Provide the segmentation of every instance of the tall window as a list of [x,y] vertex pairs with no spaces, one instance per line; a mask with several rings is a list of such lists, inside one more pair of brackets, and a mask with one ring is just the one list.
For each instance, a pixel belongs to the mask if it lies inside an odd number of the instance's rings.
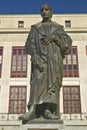
[[16,47],[18,48],[14,47],[12,49],[12,58],[11,71],[11,77],[26,77],[27,75],[27,55],[26,55],[24,47]]
[[3,49],[4,48],[0,47],[0,78],[1,76],[2,70],[2,66],[3,54]]
[[26,91],[26,86],[11,86],[10,88],[10,92],[9,96],[10,94],[9,99],[9,113],[17,113],[15,114],[21,113],[25,113],[26,111],[26,93],[27,89]]
[[71,113],[75,114],[76,113],[81,113],[81,109],[80,96],[80,87],[78,86],[64,86],[63,89],[63,99],[64,113],[69,113],[67,114]]
[[78,59],[77,48],[76,46],[73,46],[71,52],[71,54],[66,55],[66,56],[63,63],[64,65],[64,72],[63,76],[66,77],[79,77],[78,63]]

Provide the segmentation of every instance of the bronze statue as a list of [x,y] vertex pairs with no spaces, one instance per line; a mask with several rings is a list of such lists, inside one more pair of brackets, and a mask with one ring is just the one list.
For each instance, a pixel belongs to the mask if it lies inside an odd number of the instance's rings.
[[60,118],[59,113],[59,101],[60,89],[62,85],[63,69],[63,60],[65,56],[66,55],[70,52],[71,48],[72,42],[71,38],[67,35],[62,26],[55,22],[54,22],[51,20],[52,16],[52,11],[51,7],[46,4],[43,4],[40,11],[41,12],[42,20],[42,21],[31,26],[31,30],[30,31],[25,45],[26,53],[30,55],[31,55],[31,83],[30,81],[31,86],[30,95],[30,99],[28,105],[28,109],[29,111],[25,114],[19,117],[19,119],[23,119],[22,120],[27,122],[28,121],[37,118],[42,117],[46,119],[58,119]]

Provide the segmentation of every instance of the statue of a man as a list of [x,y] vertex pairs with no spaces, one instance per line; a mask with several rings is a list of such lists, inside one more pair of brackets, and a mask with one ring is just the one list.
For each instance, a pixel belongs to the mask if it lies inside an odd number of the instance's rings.
[[66,55],[70,52],[71,48],[72,41],[70,37],[67,35],[62,26],[55,22],[54,22],[51,20],[52,16],[52,10],[50,6],[46,4],[45,4],[41,6],[41,10],[40,10],[42,18],[42,21],[36,24],[31,26],[31,30],[30,31],[25,45],[26,53],[30,55],[31,55],[31,83],[30,81],[31,86],[30,93],[30,97],[28,105],[28,113],[27,113],[23,115],[19,118],[25,121],[31,120],[35,118],[41,117],[41,116],[46,119],[58,119],[60,118],[59,113],[59,97],[60,89],[62,85],[63,67],[63,60],[65,56]]

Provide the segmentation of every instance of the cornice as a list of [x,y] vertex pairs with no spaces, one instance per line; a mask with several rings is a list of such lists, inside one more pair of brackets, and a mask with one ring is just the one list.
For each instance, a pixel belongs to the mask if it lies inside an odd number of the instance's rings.
[[[11,33],[12,34],[17,33],[21,34],[22,33],[29,33],[30,28],[24,28],[20,29],[16,28],[5,28],[7,29],[3,28],[5,29],[1,28],[0,29],[0,33],[3,33],[1,34],[5,33],[10,34]],[[72,28],[68,27],[70,28],[64,28],[64,30],[68,33],[87,33],[87,27],[85,28],[81,27],[83,28]]]

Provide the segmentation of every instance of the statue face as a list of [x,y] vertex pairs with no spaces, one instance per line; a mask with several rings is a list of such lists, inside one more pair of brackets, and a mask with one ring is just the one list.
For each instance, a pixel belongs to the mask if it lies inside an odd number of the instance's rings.
[[52,15],[52,13],[51,8],[47,5],[43,5],[41,9],[41,15],[43,19],[43,21],[47,21],[51,19]]

